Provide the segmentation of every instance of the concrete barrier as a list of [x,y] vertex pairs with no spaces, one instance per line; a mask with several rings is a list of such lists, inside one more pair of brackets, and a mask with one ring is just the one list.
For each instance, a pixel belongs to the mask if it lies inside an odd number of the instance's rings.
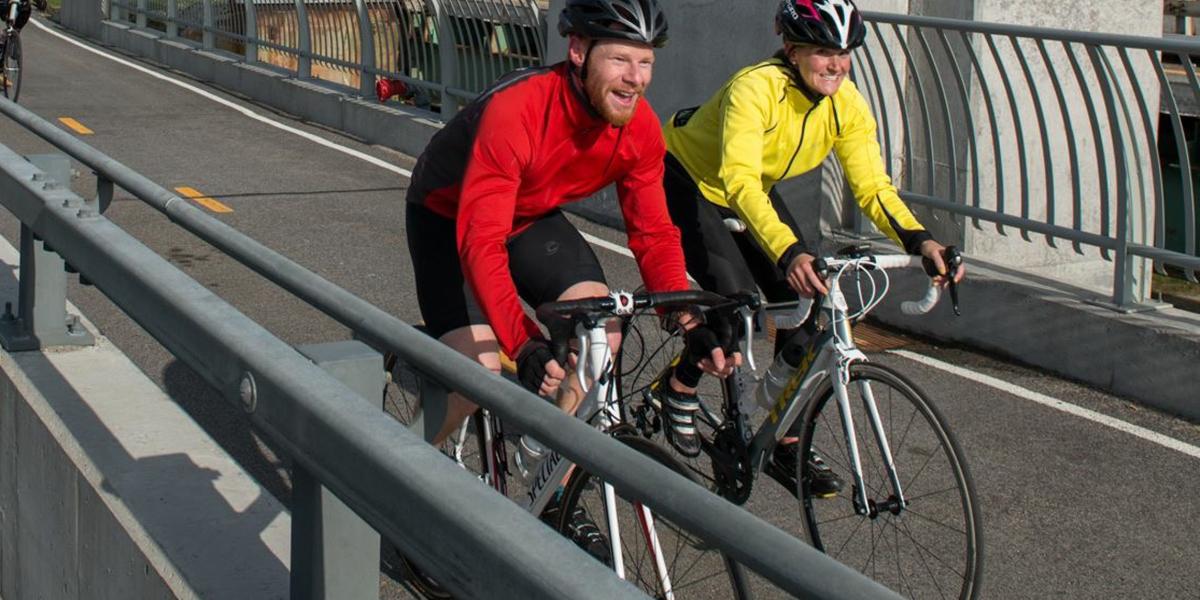
[[[252,598],[288,598],[291,518],[280,503],[249,476],[183,411],[106,339],[98,335],[95,347],[10,353],[0,350],[0,596],[11,599]],[[0,238],[0,297],[15,298],[17,252]]]

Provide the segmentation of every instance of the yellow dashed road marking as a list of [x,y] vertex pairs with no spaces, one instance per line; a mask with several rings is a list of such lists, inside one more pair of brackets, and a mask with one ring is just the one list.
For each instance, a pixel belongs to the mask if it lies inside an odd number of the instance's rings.
[[60,117],[58,120],[72,130],[81,135],[91,135],[95,133],[92,130],[85,126],[74,118],[66,117]]
[[206,196],[193,188],[184,186],[182,187],[176,187],[175,191],[193,200],[213,212],[220,213],[228,213],[233,212],[233,209],[222,203],[210,197]]

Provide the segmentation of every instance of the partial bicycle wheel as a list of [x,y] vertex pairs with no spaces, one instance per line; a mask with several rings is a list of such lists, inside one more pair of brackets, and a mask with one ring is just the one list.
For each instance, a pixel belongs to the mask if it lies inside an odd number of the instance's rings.
[[[625,579],[653,597],[664,598],[667,594],[662,588],[656,559],[650,547],[646,524],[652,527],[659,542],[674,598],[749,598],[742,567],[697,537],[656,513],[650,521],[644,521],[640,504],[620,497],[618,490],[616,507]],[[561,503],[562,509],[557,529],[597,558],[613,566],[609,540],[613,539],[606,517],[603,483],[600,479],[578,467],[568,481]],[[632,435],[618,435],[616,439],[678,473],[695,481],[695,477],[669,453],[651,441]]]
[[2,56],[0,56],[0,87],[5,97],[15,102],[17,101],[21,87],[22,57],[22,50],[19,35],[14,35],[5,40]]
[[[849,399],[868,503],[864,514],[857,513],[850,457],[838,403],[830,386],[809,405],[803,415],[802,452],[814,451],[846,484],[834,498],[814,498],[809,492],[811,462],[800,461],[798,481],[803,525],[813,546],[909,598],[976,598],[982,576],[982,546],[980,516],[972,481],[960,448],[938,410],[918,387],[886,366],[859,362],[850,367]],[[907,506],[899,507],[881,454],[879,442],[864,409],[867,394],[874,399]]]

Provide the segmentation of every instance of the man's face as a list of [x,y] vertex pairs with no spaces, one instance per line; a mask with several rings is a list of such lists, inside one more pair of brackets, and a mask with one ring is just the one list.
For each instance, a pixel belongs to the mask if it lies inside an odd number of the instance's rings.
[[588,56],[588,40],[572,37],[569,49],[569,57],[576,66],[583,66],[584,57],[587,56],[587,75],[584,81],[584,89],[593,106],[606,121],[615,126],[623,126],[632,119],[638,101],[651,81],[654,58],[654,49],[648,45],[630,41],[604,39],[595,41]]
[[801,77],[810,90],[825,96],[831,96],[837,91],[849,72],[851,63],[849,50],[832,49],[813,46],[792,46],[787,52],[789,57],[799,70]]

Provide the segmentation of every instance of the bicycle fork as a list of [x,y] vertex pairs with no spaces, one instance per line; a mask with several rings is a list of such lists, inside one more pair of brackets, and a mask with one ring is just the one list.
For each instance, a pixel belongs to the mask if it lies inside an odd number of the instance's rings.
[[[850,457],[852,472],[855,484],[854,506],[857,514],[874,518],[882,506],[871,504],[867,496],[867,491],[862,472],[861,456],[857,443],[857,435],[851,412],[850,402],[848,397],[849,367],[852,361],[859,358],[848,354],[842,354],[839,358],[838,363],[830,368],[830,375],[839,408],[843,432]],[[860,380],[857,384],[862,397],[863,406],[870,422],[893,492],[892,497],[886,500],[882,508],[898,515],[906,506],[901,484],[883,425],[869,382]]]

